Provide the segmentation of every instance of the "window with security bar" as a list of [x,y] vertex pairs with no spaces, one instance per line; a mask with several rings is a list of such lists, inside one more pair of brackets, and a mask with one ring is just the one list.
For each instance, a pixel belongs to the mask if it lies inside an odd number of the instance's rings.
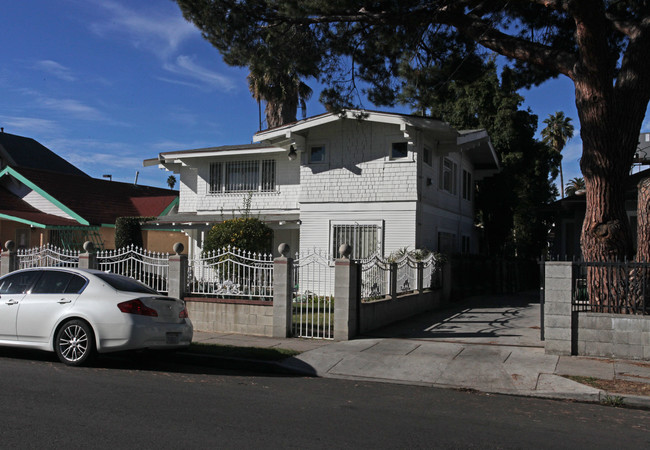
[[349,244],[352,248],[351,259],[366,259],[377,253],[381,254],[381,226],[374,224],[332,224],[331,229],[332,236],[331,239],[332,247],[331,247],[333,258],[339,258],[339,247],[345,243]]
[[209,193],[213,194],[220,193],[251,192],[249,191],[266,192],[274,192],[276,189],[275,160],[254,160],[250,161],[236,161],[216,162],[210,164],[209,183]]

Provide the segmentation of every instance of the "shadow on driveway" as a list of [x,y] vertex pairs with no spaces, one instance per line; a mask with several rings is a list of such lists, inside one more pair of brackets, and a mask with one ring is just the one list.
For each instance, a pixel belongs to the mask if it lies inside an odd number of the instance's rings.
[[540,313],[539,294],[533,291],[524,293],[475,297],[452,304],[447,309],[423,313],[414,317],[371,332],[364,333],[364,337],[398,338],[480,344],[537,347],[543,347],[543,343],[540,339]]

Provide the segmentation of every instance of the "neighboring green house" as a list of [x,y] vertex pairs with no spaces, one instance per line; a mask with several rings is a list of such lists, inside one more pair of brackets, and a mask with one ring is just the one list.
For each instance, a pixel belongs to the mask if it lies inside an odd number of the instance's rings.
[[[14,240],[21,249],[49,244],[68,250],[80,249],[85,241],[90,240],[100,249],[114,248],[115,222],[118,217],[149,217],[163,215],[178,203],[178,192],[171,190],[92,178],[33,139],[6,133],[2,130],[0,134],[0,239],[3,244],[8,240]],[[174,242],[187,239],[178,232],[157,229],[143,231],[143,240],[147,249],[155,251],[170,251]]]

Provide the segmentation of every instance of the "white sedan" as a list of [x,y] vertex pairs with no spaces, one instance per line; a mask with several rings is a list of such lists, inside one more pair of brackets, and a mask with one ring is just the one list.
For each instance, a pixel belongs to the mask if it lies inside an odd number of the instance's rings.
[[183,300],[164,296],[141,283],[124,276],[100,271],[68,268],[36,268],[11,272],[0,279],[0,345],[54,351],[62,362],[69,365],[78,366],[88,362],[96,352],[100,353],[138,349],[177,349],[189,346],[193,336],[193,327]]

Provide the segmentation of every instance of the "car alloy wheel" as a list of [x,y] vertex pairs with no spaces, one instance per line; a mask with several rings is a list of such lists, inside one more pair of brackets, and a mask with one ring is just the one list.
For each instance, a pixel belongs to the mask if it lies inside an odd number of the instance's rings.
[[88,362],[94,354],[94,336],[91,328],[86,322],[79,320],[70,320],[62,325],[56,334],[55,349],[60,361],[68,365],[75,366],[79,366]]

